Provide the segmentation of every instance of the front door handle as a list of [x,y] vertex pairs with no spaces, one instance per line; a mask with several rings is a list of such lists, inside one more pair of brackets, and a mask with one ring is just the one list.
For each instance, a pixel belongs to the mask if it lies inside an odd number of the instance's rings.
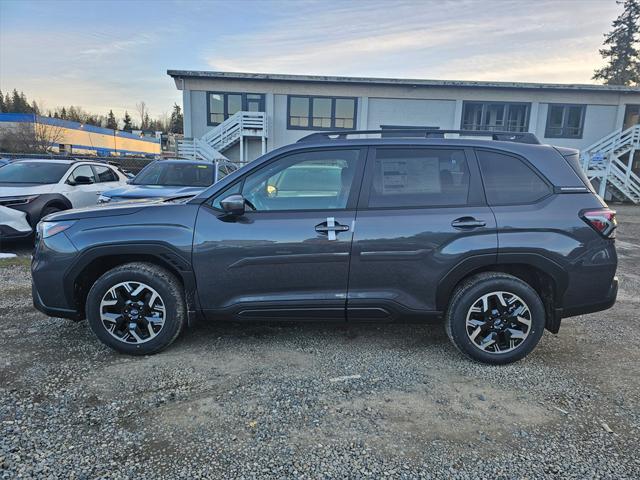
[[319,233],[328,233],[328,240],[336,240],[337,238],[336,233],[347,231],[350,229],[347,225],[342,225],[336,222],[334,217],[328,217],[326,221],[315,226],[315,231]]
[[482,227],[486,226],[486,222],[482,220],[478,220],[473,217],[468,216],[462,217],[456,219],[451,222],[451,224],[454,228],[461,229],[470,229]]

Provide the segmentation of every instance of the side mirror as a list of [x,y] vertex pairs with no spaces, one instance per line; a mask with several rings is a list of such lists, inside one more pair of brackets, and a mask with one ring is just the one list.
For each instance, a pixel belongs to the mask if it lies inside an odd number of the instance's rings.
[[233,194],[228,196],[221,200],[220,204],[223,210],[228,214],[236,216],[240,216],[244,215],[245,211],[245,200],[243,196],[239,194]]
[[126,184],[132,184],[133,182],[133,178],[129,178],[126,180]]

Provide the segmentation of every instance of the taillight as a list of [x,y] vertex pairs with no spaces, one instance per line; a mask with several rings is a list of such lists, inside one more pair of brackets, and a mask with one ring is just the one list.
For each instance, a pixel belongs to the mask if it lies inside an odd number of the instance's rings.
[[603,208],[601,209],[585,210],[581,212],[581,218],[594,229],[605,237],[610,238],[615,238],[615,230],[617,226],[616,216],[616,212],[607,208]]

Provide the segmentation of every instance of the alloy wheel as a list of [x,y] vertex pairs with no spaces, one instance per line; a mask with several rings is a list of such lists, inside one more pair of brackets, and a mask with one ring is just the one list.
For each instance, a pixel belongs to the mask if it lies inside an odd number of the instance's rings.
[[100,318],[103,326],[112,336],[122,342],[130,344],[140,344],[148,342],[157,336],[163,328],[166,316],[164,301],[155,289],[143,283],[134,281],[128,281],[116,284],[105,293],[100,304]]
[[503,291],[495,291],[483,295],[474,302],[468,311],[466,318],[466,331],[469,338],[476,347],[485,352],[493,354],[503,354],[517,349],[525,340],[531,331],[532,316],[529,307],[520,297],[512,293]]

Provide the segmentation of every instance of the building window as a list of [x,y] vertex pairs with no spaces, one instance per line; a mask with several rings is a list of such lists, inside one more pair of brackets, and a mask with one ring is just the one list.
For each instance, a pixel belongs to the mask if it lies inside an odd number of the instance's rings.
[[466,130],[506,131],[513,132],[528,132],[530,104],[524,103],[484,102],[464,102],[461,129]]
[[545,137],[550,138],[582,138],[583,132],[585,113],[586,109],[585,105],[549,104],[548,108],[546,128],[545,133]]
[[265,94],[243,93],[217,92],[207,92],[208,100],[208,125],[213,126],[218,125],[239,111],[252,111],[261,112],[265,110]]
[[354,129],[356,124],[356,114],[357,98],[294,96],[288,96],[288,129],[297,129],[325,130],[340,129]]

